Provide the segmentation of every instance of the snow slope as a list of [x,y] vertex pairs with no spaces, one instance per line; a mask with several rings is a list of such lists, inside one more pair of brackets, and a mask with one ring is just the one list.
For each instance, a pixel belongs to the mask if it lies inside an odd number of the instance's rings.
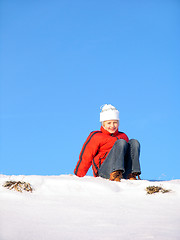
[[[66,175],[54,176],[10,176],[0,175],[0,240],[80,240],[84,239],[89,240],[105,240],[120,239],[127,240],[131,239],[136,240],[154,239],[159,240],[176,240],[180,239],[180,180],[164,181],[145,181],[147,180],[135,181],[123,180],[119,183],[99,178],[89,177],[79,178],[75,176]],[[7,189],[2,186],[6,180],[26,181],[30,183],[34,189],[33,193],[25,192],[22,193]],[[168,193],[158,193],[150,195],[146,193],[145,188],[152,185],[161,186],[172,191]]]

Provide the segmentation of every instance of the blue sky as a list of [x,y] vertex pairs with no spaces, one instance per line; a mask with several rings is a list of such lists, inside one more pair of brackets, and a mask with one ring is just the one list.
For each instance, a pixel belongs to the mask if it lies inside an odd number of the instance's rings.
[[[179,90],[180,86],[180,27],[180,2],[176,0],[110,0],[60,0],[44,1],[1,0],[0,9],[0,90],[1,99],[0,118],[0,174],[15,175],[49,175],[72,174],[82,146],[90,132],[100,128],[99,118],[100,108],[105,103],[113,104],[120,111],[120,131],[124,131],[129,137],[138,139],[141,144],[141,157],[142,179],[168,180],[180,178],[179,170],[180,152],[179,154],[180,116],[179,106],[180,102]],[[88,175],[92,175],[92,171],[88,171]]]

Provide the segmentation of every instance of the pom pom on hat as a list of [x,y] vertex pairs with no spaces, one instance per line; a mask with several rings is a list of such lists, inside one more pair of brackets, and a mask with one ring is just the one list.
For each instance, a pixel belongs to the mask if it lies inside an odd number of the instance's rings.
[[110,104],[106,104],[102,106],[101,109],[102,109],[100,113],[100,122],[106,121],[109,120],[119,120],[119,112],[115,107]]

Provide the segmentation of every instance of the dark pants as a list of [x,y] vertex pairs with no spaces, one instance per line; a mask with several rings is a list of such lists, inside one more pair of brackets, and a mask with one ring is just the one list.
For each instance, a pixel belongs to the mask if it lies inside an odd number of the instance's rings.
[[104,178],[109,179],[110,175],[113,171],[120,170],[124,171],[123,172],[123,177],[127,179],[128,174],[132,173],[136,173],[140,174],[141,173],[139,160],[140,152],[140,145],[138,141],[134,139],[132,139],[127,143],[124,139],[120,139],[116,141],[108,155],[102,164],[99,170],[99,176],[103,177]]

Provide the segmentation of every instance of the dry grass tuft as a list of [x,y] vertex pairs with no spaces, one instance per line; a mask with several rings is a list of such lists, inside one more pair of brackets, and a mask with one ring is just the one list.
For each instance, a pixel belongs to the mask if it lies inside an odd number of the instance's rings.
[[166,193],[171,191],[172,190],[167,190],[161,187],[157,186],[148,186],[150,187],[146,187],[147,194],[152,194],[160,192],[162,193]]
[[3,187],[5,187],[11,190],[13,189],[19,192],[27,191],[28,192],[32,192],[33,190],[30,184],[30,183],[23,182],[19,181],[6,181],[3,185]]

